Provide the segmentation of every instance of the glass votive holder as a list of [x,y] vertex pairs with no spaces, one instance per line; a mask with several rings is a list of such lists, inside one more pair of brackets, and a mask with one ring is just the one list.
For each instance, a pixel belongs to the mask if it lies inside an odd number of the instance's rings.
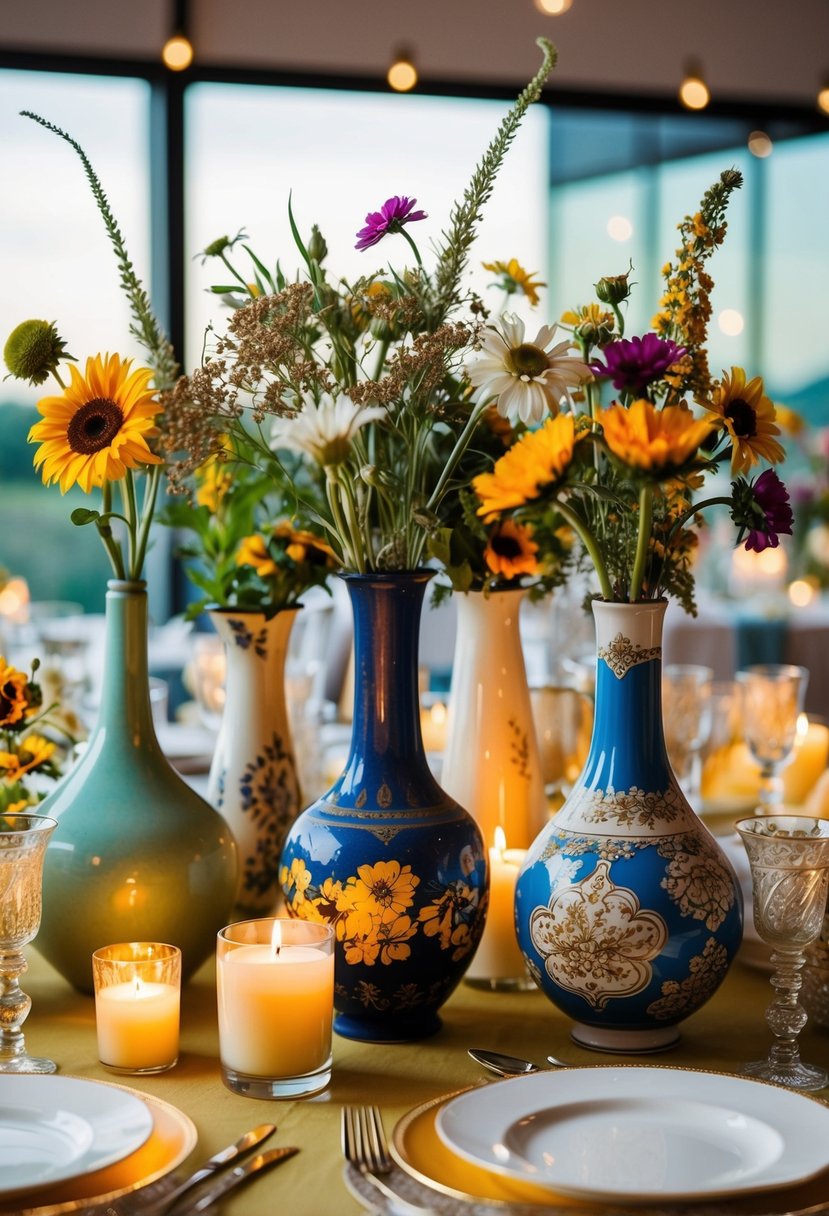
[[231,1091],[254,1098],[292,1099],[317,1093],[326,1087],[331,1079],[334,978],[334,930],[328,925],[285,918],[265,918],[234,923],[219,931],[217,945],[217,986],[220,1060],[223,1081]]
[[132,942],[109,945],[96,950],[92,955],[98,1051],[99,1060],[110,1071],[123,1074],[151,1074],[166,1071],[177,1063],[179,1047],[181,969],[181,952],[178,947],[164,943]]

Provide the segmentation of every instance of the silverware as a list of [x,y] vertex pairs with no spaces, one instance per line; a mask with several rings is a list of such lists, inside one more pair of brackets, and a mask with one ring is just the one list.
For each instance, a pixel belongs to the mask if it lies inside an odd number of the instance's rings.
[[208,1159],[205,1163],[173,1189],[160,1198],[141,1207],[141,1216],[164,1216],[183,1195],[244,1153],[260,1144],[276,1131],[276,1125],[268,1123],[260,1125],[244,1134],[234,1143],[219,1151]]
[[394,1168],[394,1163],[389,1153],[379,1108],[375,1106],[347,1107],[342,1109],[341,1140],[343,1155],[376,1190],[393,1205],[396,1212],[413,1216],[421,1216],[431,1210],[411,1203],[386,1183],[379,1175],[389,1176]]
[[192,1202],[176,1209],[175,1216],[196,1216],[210,1207],[221,1199],[230,1191],[245,1182],[253,1175],[263,1170],[275,1167],[298,1153],[300,1148],[293,1146],[288,1146],[271,1149],[256,1155],[248,1161],[234,1167],[215,1181],[214,1185],[207,1189],[202,1195]]
[[[471,1058],[484,1067],[500,1076],[505,1077],[523,1075],[540,1071],[540,1066],[529,1060],[502,1053],[480,1049],[469,1049],[468,1053]],[[548,1064],[555,1068],[565,1068],[574,1066],[549,1055],[546,1058]]]

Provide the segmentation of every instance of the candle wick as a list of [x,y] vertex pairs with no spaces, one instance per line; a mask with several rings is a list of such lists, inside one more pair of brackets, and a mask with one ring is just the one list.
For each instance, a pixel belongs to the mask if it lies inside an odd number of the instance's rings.
[[276,956],[279,956],[281,949],[281,945],[276,945],[275,950]]

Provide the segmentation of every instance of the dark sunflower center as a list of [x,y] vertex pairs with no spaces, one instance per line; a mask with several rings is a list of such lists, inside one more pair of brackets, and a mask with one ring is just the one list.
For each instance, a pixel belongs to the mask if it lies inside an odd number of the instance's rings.
[[514,559],[522,555],[522,549],[520,544],[514,537],[502,535],[499,535],[492,538],[491,542],[491,548],[498,556],[510,559]]
[[87,402],[77,410],[68,426],[67,433],[68,442],[73,451],[85,455],[94,454],[109,446],[118,433],[124,421],[122,410],[114,401],[108,398],[97,398]]
[[378,903],[390,903],[392,898],[392,891],[388,884],[382,881],[375,884],[373,888],[373,894]]
[[548,361],[544,351],[532,344],[523,344],[512,349],[509,356],[515,374],[532,378],[538,376],[548,368]]
[[739,438],[750,438],[756,434],[756,412],[753,407],[741,398],[736,398],[728,404],[725,410],[725,417],[729,419],[735,434]]

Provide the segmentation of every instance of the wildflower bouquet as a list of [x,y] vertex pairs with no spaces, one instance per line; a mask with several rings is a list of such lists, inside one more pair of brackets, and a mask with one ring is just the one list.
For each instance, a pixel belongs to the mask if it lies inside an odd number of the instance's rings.
[[22,114],[65,140],[78,154],[117,259],[120,281],[129,303],[132,317],[130,334],[147,352],[149,367],[133,367],[132,361],[117,354],[96,354],[88,357],[81,373],[54,323],[33,319],[22,322],[5,341],[4,360],[12,377],[38,387],[52,376],[61,392],[41,399],[37,406],[42,418],[30,428],[29,441],[38,444],[33,460],[45,484],[58,483],[62,494],[77,484],[87,495],[100,490],[100,508],[76,508],[70,516],[76,526],[95,526],[116,579],[141,579],[158,492],[164,470],[164,458],[157,449],[156,417],[160,409],[157,391],[172,384],[178,371],[171,346],[155,320],[147,295],[134,270],[122,236],[100,182],[81,146],[64,131],[27,110]]
[[[194,470],[221,451],[226,436],[256,449],[256,466],[276,482],[284,481],[290,459],[297,454],[320,488],[316,501],[293,477],[297,509],[316,519],[342,567],[355,572],[410,570],[422,564],[461,487],[469,482],[468,462],[475,453],[487,404],[474,398],[463,360],[474,344],[487,310],[462,282],[481,213],[525,111],[538,97],[556,58],[552,44],[539,38],[544,62],[509,112],[481,160],[438,245],[434,269],[426,269],[410,229],[426,216],[413,197],[393,196],[368,217],[356,237],[356,248],[367,251],[395,234],[403,238],[410,256],[409,265],[372,271],[351,284],[328,273],[326,243],[316,226],[304,241],[289,204],[291,228],[303,266],[298,276],[289,279],[278,264],[271,271],[254,252],[243,233],[217,240],[204,250],[204,257],[219,260],[233,280],[213,288],[234,306],[225,333],[216,339],[209,360],[164,395],[164,446],[180,456],[171,469],[171,483],[183,485]],[[496,273],[510,275],[510,264],[497,264]]]
[[[35,678],[39,662],[34,660],[30,675],[11,666],[0,654],[0,813],[19,812],[36,805],[47,795],[42,780],[56,781],[61,775],[62,754],[58,742],[48,735],[54,734],[50,706],[44,711],[42,688]],[[75,740],[67,734],[66,742],[70,744]]]
[[[663,267],[664,291],[650,333],[625,338],[623,308],[631,289],[629,272],[601,279],[596,285],[596,299],[564,315],[588,371],[580,408],[559,409],[545,390],[543,334],[535,343],[524,343],[523,327],[508,319],[487,329],[483,351],[469,371],[484,400],[502,402],[506,395],[525,423],[532,424],[488,470],[472,479],[478,498],[477,514],[486,522],[531,527],[537,544],[549,553],[566,528],[580,541],[577,552],[595,569],[602,599],[632,603],[672,595],[694,613],[692,563],[703,509],[725,504],[748,550],[778,545],[779,535],[791,532],[792,514],[787,491],[771,466],[754,477],[747,476],[762,460],[773,466],[784,457],[773,407],[758,376],[750,379],[736,366],[716,380],[711,377],[705,348],[713,282],[705,266],[726,233],[725,212],[730,194],[742,184],[739,172],[727,170],[703,197],[699,210],[679,225],[683,240],[674,260]],[[704,480],[730,461],[731,492],[697,499]],[[613,400],[603,406],[602,390],[614,389]]]

